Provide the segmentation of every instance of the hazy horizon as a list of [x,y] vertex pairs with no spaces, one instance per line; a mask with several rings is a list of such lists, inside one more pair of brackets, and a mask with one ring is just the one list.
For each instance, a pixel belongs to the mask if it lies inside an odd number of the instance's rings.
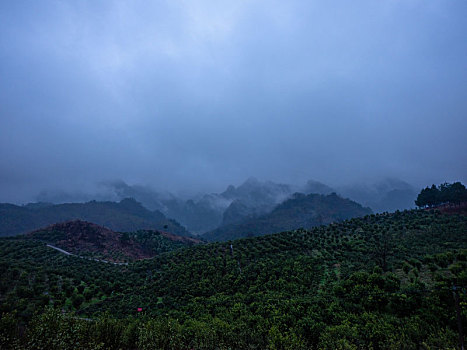
[[109,1],[103,3],[49,0],[34,2],[20,1],[0,2],[0,202],[26,203],[34,200],[41,191],[90,192],[101,182],[120,179],[131,185],[145,185],[160,191],[180,193],[222,192],[230,184],[237,186],[252,176],[261,180],[298,185],[314,179],[332,186],[397,178],[419,187],[453,181],[467,182],[467,20],[467,2],[458,0],[448,2],[406,1],[357,1],[353,2],[277,1],[183,1],[179,2]]
[[[10,203],[18,205],[40,202],[62,203],[79,202],[86,202],[94,200],[101,201],[119,201],[124,198],[135,197],[130,195],[123,195],[117,191],[119,186],[122,186],[137,190],[139,194],[143,193],[165,197],[169,197],[174,196],[179,199],[185,200],[194,199],[196,200],[205,195],[216,194],[220,194],[227,190],[229,186],[239,187],[252,179],[262,184],[270,182],[277,185],[287,185],[291,186],[292,192],[303,192],[308,181],[315,181],[321,183],[330,187],[337,192],[340,196],[348,197],[350,192],[356,191],[371,192],[377,191],[379,185],[395,183],[396,188],[402,189],[406,188],[405,185],[412,190],[417,191],[432,184],[419,184],[407,182],[403,179],[392,177],[383,177],[363,178],[353,181],[332,183],[310,178],[307,181],[291,183],[293,182],[276,181],[251,176],[239,182],[228,183],[217,186],[213,186],[204,188],[181,188],[170,190],[163,187],[158,187],[150,184],[136,183],[129,183],[121,179],[115,179],[91,183],[83,184],[79,187],[74,186],[62,187],[58,186],[40,189],[39,191],[32,192],[16,200],[12,200],[0,201],[0,203]],[[447,181],[453,182],[458,180]]]

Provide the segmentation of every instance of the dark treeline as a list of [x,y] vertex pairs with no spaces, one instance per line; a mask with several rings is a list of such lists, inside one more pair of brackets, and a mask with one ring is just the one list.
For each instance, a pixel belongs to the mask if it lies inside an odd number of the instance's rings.
[[431,187],[427,187],[420,192],[415,201],[415,204],[419,207],[431,207],[438,206],[444,204],[453,204],[457,205],[463,202],[467,202],[467,190],[465,186],[460,182],[456,182],[451,184],[447,183],[442,184],[437,187],[433,184]]

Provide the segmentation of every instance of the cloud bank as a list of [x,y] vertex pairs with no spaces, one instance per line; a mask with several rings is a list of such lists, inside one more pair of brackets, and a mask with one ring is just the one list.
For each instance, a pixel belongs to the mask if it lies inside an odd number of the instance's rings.
[[130,183],[147,184],[163,190],[218,191],[230,183],[239,183],[250,176],[282,182],[301,183],[312,177],[330,184],[380,176],[399,177],[418,184],[467,179],[467,43],[465,39],[467,3],[459,0],[439,2],[419,1],[287,1],[104,1],[37,1],[1,2],[0,11],[0,201],[26,201],[45,188],[79,189],[104,180],[121,178]]

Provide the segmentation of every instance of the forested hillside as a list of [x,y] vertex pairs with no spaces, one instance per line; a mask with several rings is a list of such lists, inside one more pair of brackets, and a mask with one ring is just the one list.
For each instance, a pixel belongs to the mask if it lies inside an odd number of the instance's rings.
[[370,208],[375,212],[393,211],[413,208],[417,189],[408,183],[396,178],[383,178],[375,182],[370,181],[333,187],[315,180],[309,180],[304,184],[288,184],[263,181],[251,177],[238,186],[230,185],[221,193],[202,193],[184,198],[165,191],[160,192],[146,186],[136,185],[129,185],[122,181],[109,181],[102,183],[93,193],[77,194],[62,192],[43,192],[36,198],[42,202],[60,203],[89,201],[93,199],[112,201],[118,201],[128,198],[133,198],[152,211],[156,210],[162,212],[167,218],[171,218],[180,223],[192,233],[201,234],[211,231],[219,227],[242,222],[249,218],[266,214],[272,211],[275,206],[288,199],[295,193],[328,195],[334,192],[345,198],[348,198]]
[[[0,323],[2,348],[14,347],[59,349],[73,348],[78,342],[81,348],[94,349],[99,343],[103,348],[220,349],[236,348],[243,349],[384,349],[455,348],[458,340],[455,298],[452,291],[460,300],[462,322],[466,323],[467,245],[467,217],[462,215],[445,215],[437,211],[416,210],[382,215],[373,215],[306,230],[301,229],[277,234],[199,246],[171,252],[124,266],[117,266],[66,256],[34,241],[8,238],[0,240],[1,310],[4,314]],[[23,332],[16,325],[25,325],[27,331]]]
[[82,257],[101,259],[112,262],[126,262],[140,259],[153,257],[161,253],[201,243],[201,241],[190,237],[178,236],[163,231],[145,230],[141,230],[134,232],[115,232],[101,226],[91,223],[79,220],[75,220],[62,223],[56,224],[30,232],[23,238],[39,240],[70,253]]
[[256,217],[245,218],[241,223],[222,226],[201,236],[210,241],[225,241],[245,237],[250,237],[300,228],[308,228],[340,221],[351,218],[364,216],[372,213],[371,209],[363,207],[359,204],[350,200],[342,198],[334,193],[327,195],[312,194],[306,195],[299,193],[295,193],[291,198],[276,206],[270,213]]
[[23,206],[18,206],[11,204],[0,204],[0,236],[10,236],[24,233],[57,223],[67,221],[79,219],[87,221],[104,226],[114,231],[129,232],[144,229],[168,231],[178,235],[188,236],[190,234],[185,228],[175,221],[168,219],[159,211],[151,211],[147,209],[133,199],[128,198],[118,202],[102,202],[92,201],[85,203],[70,203],[53,205],[45,203],[39,203]]

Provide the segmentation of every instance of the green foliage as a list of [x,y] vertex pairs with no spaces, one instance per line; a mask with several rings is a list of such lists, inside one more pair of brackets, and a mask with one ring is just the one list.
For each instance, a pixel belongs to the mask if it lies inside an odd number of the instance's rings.
[[128,234],[130,238],[134,239],[134,241],[140,243],[146,249],[156,255],[167,252],[191,246],[198,244],[199,241],[192,239],[182,237],[178,237],[179,240],[169,238],[159,231],[147,230],[140,230]]
[[[42,313],[34,316],[28,327],[25,339],[25,346],[27,349],[50,350],[57,350],[76,349],[77,347],[88,348],[88,325],[81,320],[68,317],[64,317],[58,309],[54,309],[48,308]],[[96,349],[103,348],[97,345]]]
[[[224,349],[378,349],[455,348],[457,343],[455,311],[451,285],[465,286],[467,281],[467,217],[416,210],[363,217],[330,225],[226,242],[195,246],[163,253],[154,258],[123,265],[112,265],[64,255],[37,242],[20,239],[0,239],[0,307],[4,315],[0,324],[0,340],[12,348],[49,349]],[[467,325],[466,293],[460,292],[462,320]],[[22,327],[27,329],[22,336],[17,330]]]
[[181,327],[179,323],[173,320],[163,320],[150,320],[141,327],[139,336],[138,347],[143,350],[156,349],[166,350],[183,348],[184,340],[181,333]]
[[7,313],[3,313],[0,320],[0,349],[15,349],[19,348],[20,341],[17,320],[14,314]]

